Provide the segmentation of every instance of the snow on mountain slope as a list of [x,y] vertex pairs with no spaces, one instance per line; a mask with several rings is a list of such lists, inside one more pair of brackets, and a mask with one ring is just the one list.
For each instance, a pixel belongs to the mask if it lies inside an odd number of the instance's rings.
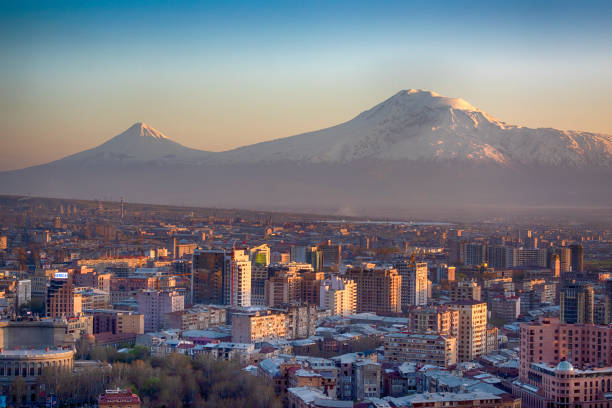
[[517,164],[566,165],[582,166],[597,165],[612,166],[612,136],[572,131],[561,131],[553,129],[532,129],[509,125],[490,116],[461,99],[443,97],[433,92],[411,89],[402,91],[349,121],[330,128],[244,147],[218,154],[215,158],[229,163],[246,163],[286,161],[344,163],[357,159],[442,161],[451,159],[460,161],[498,163],[502,165]]
[[163,134],[145,123],[138,122],[119,135],[96,147],[67,157],[59,161],[67,163],[84,161],[91,164],[101,163],[107,161],[132,162],[144,162],[153,161],[160,162],[199,163],[211,154],[207,152],[189,148],[171,140]]

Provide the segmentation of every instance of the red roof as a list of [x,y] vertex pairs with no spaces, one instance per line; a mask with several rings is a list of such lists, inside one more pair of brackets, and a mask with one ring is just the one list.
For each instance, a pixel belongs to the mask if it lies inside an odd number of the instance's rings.
[[139,396],[128,391],[122,391],[107,391],[107,393],[100,395],[98,399],[98,404],[109,404],[128,403],[132,404],[136,403],[140,404],[140,400]]

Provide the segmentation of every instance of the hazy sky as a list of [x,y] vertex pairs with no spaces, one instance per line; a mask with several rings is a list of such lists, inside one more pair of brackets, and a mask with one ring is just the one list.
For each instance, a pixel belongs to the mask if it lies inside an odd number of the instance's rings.
[[421,88],[460,98],[505,121],[526,126],[585,130],[612,134],[612,2],[518,1],[340,1],[258,2],[104,1],[22,1],[0,2],[0,169],[12,169],[45,162],[97,145],[139,121],[145,121],[181,144],[206,150],[220,150],[317,129],[343,122],[404,88]]

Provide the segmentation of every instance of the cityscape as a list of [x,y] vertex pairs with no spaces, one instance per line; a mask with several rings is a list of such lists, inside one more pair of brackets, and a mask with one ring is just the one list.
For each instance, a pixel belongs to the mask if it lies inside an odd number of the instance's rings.
[[324,2],[196,1],[30,1],[0,3],[0,338],[0,408],[612,408],[612,2],[443,0],[370,2],[361,0]]
[[599,407],[608,405],[612,375],[612,330],[610,311],[612,299],[612,230],[609,225],[534,220],[525,224],[503,222],[393,222],[252,211],[191,208],[112,202],[1,196],[0,260],[2,267],[0,382],[6,405],[44,406],[50,403],[62,406],[242,406],[351,407],[474,406],[539,408],[563,404]]

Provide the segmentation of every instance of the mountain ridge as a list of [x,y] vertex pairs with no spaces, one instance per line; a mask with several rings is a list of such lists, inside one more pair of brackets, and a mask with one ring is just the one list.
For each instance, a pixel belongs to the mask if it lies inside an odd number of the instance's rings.
[[508,124],[458,98],[448,98],[424,90],[404,90],[347,121],[329,128],[259,143],[221,152],[210,152],[182,146],[145,123],[139,122],[100,145],[53,162],[19,170],[0,172],[0,194],[31,194],[70,198],[127,197],[131,200],[161,204],[187,204],[236,208],[275,208],[306,210],[315,206],[367,214],[376,209],[393,207],[404,213],[411,208],[468,207],[477,205],[500,206],[610,206],[612,195],[608,180],[612,179],[612,136],[578,131],[562,131],[550,128],[534,129]]

